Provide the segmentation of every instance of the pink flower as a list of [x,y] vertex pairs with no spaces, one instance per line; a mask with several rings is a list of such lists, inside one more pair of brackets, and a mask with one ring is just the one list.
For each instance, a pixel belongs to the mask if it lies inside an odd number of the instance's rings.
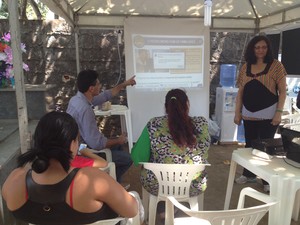
[[23,68],[25,71],[29,71],[29,66],[27,64],[23,63]]
[[7,47],[4,51],[6,54],[7,55],[6,64],[12,64],[12,50],[10,46],[7,46]]
[[13,68],[13,66],[11,65],[7,65],[6,70],[6,78],[10,78],[14,77]]
[[[5,33],[0,39],[0,66],[1,64],[0,70],[1,68],[0,74],[0,78],[3,79],[9,79],[14,77],[13,64],[13,59],[11,46],[11,37],[10,33]],[[25,53],[26,53],[26,48],[25,44],[21,43],[21,51]],[[25,71],[29,71],[29,68],[27,64],[23,63],[23,65],[22,66]]]
[[26,53],[26,48],[25,44],[21,43],[21,48],[22,52]]
[[10,42],[11,38],[10,33],[5,33],[2,38],[4,41],[9,42]]

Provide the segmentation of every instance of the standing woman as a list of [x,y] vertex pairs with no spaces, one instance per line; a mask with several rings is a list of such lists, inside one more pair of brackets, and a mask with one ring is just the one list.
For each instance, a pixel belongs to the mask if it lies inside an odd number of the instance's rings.
[[[166,115],[164,116],[152,118],[145,127],[137,142],[133,147],[131,155],[135,165],[141,162],[164,163],[171,164],[196,164],[207,163],[208,151],[210,144],[210,138],[208,130],[208,121],[203,117],[189,117],[189,101],[185,91],[178,89],[173,89],[168,92],[165,98],[165,107]],[[154,195],[158,195],[158,183],[154,174],[150,171],[143,169],[140,178],[142,185],[148,192]],[[204,170],[192,183],[190,196],[195,196],[202,192],[206,189],[206,173]]]
[[[281,117],[286,96],[286,72],[284,66],[277,60],[273,58],[271,43],[267,37],[262,35],[254,37],[248,44],[245,54],[245,59],[246,63],[242,66],[238,77],[237,84],[239,89],[236,100],[236,105],[234,121],[238,126],[243,118],[245,134],[246,147],[251,147],[252,140],[259,139],[273,138],[281,121]],[[242,184],[248,182],[256,182],[256,175],[245,169],[244,170],[242,176],[236,179],[236,183]],[[264,187],[264,191],[269,192],[269,185],[263,180]]]

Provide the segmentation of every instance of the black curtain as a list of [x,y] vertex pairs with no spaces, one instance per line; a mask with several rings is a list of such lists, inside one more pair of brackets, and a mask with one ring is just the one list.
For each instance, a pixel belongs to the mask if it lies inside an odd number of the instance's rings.
[[296,29],[290,30],[284,31],[282,35],[282,60],[281,60],[288,74],[293,75],[300,75],[300,28]]
[[274,57],[276,59],[278,59],[278,56],[280,44],[280,34],[268,34],[267,36],[269,39],[272,45],[273,58]]

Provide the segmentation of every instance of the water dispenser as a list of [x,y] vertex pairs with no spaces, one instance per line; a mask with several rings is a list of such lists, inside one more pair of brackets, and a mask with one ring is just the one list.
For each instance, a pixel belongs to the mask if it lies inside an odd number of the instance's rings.
[[220,68],[220,85],[223,87],[235,87],[236,74],[237,68],[235,64],[222,64]]

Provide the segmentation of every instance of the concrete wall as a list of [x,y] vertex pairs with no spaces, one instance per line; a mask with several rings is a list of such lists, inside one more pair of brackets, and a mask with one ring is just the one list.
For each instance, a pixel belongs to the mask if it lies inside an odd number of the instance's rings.
[[[26,97],[27,108],[28,120],[38,120],[48,111],[50,107],[49,103],[45,100],[47,91],[55,87],[48,85],[26,85],[25,89]],[[0,119],[18,119],[17,105],[16,98],[16,94],[15,89],[11,88],[2,88],[0,91],[0,102],[5,102],[5,104],[0,104]]]

